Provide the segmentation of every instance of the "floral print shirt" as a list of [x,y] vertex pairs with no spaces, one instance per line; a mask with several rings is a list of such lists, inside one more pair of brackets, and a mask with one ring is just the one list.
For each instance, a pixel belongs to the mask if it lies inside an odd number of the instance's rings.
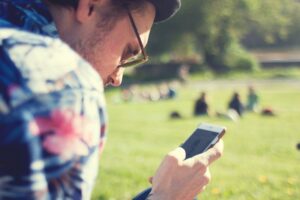
[[94,69],[68,46],[58,38],[57,31],[47,7],[39,0],[0,0],[0,199],[90,199],[93,186],[97,175],[99,154],[102,149],[106,136],[106,114],[102,80]]

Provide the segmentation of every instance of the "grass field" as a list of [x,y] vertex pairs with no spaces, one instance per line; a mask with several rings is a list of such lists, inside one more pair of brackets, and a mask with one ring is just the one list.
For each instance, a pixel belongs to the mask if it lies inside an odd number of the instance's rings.
[[[295,200],[300,199],[300,151],[296,151],[296,145],[300,140],[300,81],[287,81],[213,81],[197,82],[178,88],[178,97],[174,100],[167,100],[156,102],[144,102],[112,103],[118,91],[108,92],[109,131],[108,142],[101,159],[100,172],[93,195],[93,199],[106,200],[119,200],[129,199],[145,188],[150,186],[147,180],[155,171],[164,155],[185,140],[199,123],[204,122],[216,123],[226,126],[228,130],[224,138],[225,150],[223,157],[211,167],[212,181],[205,191],[201,195],[200,199],[219,200]],[[250,113],[245,114],[243,118],[236,122],[214,117],[192,117],[193,102],[198,96],[200,91],[205,90],[208,94],[211,111],[225,111],[226,105],[234,89],[239,91],[244,101],[249,83],[254,84],[260,97],[260,107],[270,106],[277,112],[277,117],[264,117],[258,114]],[[170,120],[168,116],[173,109],[179,111],[185,118],[178,120]]]

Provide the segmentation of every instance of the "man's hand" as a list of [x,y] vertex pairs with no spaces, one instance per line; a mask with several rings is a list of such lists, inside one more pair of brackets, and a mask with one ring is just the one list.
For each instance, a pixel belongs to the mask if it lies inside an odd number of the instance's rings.
[[224,146],[222,139],[215,146],[204,153],[185,160],[186,155],[184,149],[179,147],[169,153],[162,162],[155,175],[150,181],[152,182],[152,188],[151,195],[148,199],[155,200],[192,200],[199,193],[203,191],[211,179],[209,170],[209,166],[212,162],[216,160],[222,155]]

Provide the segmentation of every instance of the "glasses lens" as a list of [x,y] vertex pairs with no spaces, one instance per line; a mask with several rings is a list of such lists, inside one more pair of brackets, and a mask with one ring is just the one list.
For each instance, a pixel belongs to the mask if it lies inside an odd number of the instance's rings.
[[126,59],[124,63],[127,63],[132,62],[137,60],[141,60],[145,58],[144,57],[142,54],[138,54],[138,55],[133,56],[127,59],[127,61]]
[[118,66],[120,67],[124,67],[124,68],[128,67],[132,67],[145,63],[148,59],[149,58],[145,57],[141,54],[138,55],[133,57],[125,61],[120,65]]
[[130,58],[123,61],[122,62],[119,66],[120,67],[132,67],[138,65],[139,65],[148,61],[148,57],[146,53],[140,37],[136,26],[135,24],[132,16],[129,9],[127,8],[128,15],[132,26],[138,41],[140,46],[142,53],[134,56]]

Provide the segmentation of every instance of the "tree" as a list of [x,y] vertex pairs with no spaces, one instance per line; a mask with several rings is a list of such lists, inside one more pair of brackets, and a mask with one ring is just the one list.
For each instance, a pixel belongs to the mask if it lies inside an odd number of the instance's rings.
[[200,54],[207,65],[216,72],[228,71],[232,68],[245,69],[252,69],[257,66],[255,61],[243,48],[240,44],[241,37],[250,31],[249,29],[255,27],[263,34],[265,38],[270,40],[279,35],[286,35],[287,28],[292,22],[290,15],[293,11],[293,5],[297,2],[293,0],[207,0],[184,0],[182,9],[175,18],[158,28],[154,28],[152,44],[149,49],[152,55],[164,55],[160,57],[166,58],[166,52],[172,52],[172,55],[181,55],[186,56],[190,54]]

